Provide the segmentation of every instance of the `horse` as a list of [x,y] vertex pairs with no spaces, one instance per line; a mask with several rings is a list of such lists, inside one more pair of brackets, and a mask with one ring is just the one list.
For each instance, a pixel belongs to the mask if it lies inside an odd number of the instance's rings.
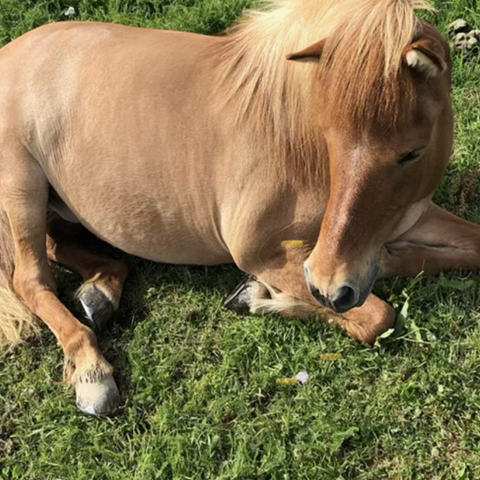
[[[450,94],[452,67],[448,44],[434,27],[418,18],[415,10],[431,8],[425,0],[273,0],[265,10],[251,12],[224,35],[214,36],[86,22],[62,22],[42,26],[12,41],[0,50],[0,176],[1,260],[0,321],[5,337],[15,341],[39,318],[52,330],[64,352],[67,381],[75,386],[77,406],[84,412],[99,416],[113,414],[120,402],[112,367],[99,351],[94,330],[100,330],[118,306],[128,268],[123,263],[92,252],[76,242],[74,231],[84,228],[120,250],[159,263],[209,265],[235,263],[249,278],[227,303],[230,308],[300,317],[317,315],[366,345],[395,324],[394,309],[371,293],[376,279],[394,275],[411,276],[459,268],[469,270],[480,269],[480,227],[439,208],[431,200],[448,164],[453,144],[453,118]],[[82,323],[59,301],[50,261],[80,273],[84,281],[77,294],[90,321]]]

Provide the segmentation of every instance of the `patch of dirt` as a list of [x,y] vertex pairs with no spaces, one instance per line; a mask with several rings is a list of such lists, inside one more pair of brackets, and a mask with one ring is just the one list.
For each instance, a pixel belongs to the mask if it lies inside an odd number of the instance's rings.
[[0,425],[0,459],[5,458],[10,455],[15,451],[15,444],[12,438],[11,439],[12,432],[6,428]]
[[461,217],[464,217],[468,207],[474,202],[480,184],[479,177],[480,172],[479,167],[474,166],[465,173],[459,173],[454,176],[452,180],[452,184],[450,189],[449,202],[451,206],[450,210],[455,214]]

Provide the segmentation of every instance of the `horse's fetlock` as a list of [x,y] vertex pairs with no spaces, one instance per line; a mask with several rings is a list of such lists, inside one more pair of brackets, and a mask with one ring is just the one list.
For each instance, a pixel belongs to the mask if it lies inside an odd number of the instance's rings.
[[105,359],[99,358],[96,363],[85,367],[84,369],[76,369],[75,383],[96,383],[106,376],[113,374],[114,369]]
[[[93,357],[87,356],[77,359],[71,360],[66,358],[66,371],[70,373],[69,377],[67,379],[68,382],[75,385],[82,384],[88,384],[97,383],[106,376],[112,375],[114,370],[110,363],[106,361],[102,355]],[[68,361],[70,361],[70,365],[74,367],[71,371],[67,369]]]

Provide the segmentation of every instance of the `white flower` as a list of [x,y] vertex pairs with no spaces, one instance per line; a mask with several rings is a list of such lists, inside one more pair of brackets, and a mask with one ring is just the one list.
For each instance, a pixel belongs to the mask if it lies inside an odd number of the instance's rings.
[[296,378],[300,383],[304,384],[309,380],[309,376],[307,372],[300,372],[296,377]]
[[68,17],[76,15],[76,11],[74,7],[73,6],[69,6],[63,13],[64,16]]

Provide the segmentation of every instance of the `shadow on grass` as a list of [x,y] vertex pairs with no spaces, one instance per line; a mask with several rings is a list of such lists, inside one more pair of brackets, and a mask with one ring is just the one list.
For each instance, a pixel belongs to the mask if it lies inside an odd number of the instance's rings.
[[[222,302],[245,276],[234,264],[213,267],[169,265],[144,260],[124,253],[86,231],[77,238],[76,242],[93,251],[124,262],[129,266],[129,273],[125,285],[119,310],[114,314],[105,331],[97,335],[100,348],[115,370],[115,376],[121,392],[129,392],[131,367],[124,351],[125,342],[133,336],[135,328],[150,316],[162,309],[161,302],[163,296],[171,299],[173,294],[172,307],[178,306],[178,300],[185,296],[186,306],[173,310],[181,315],[180,321],[188,323],[195,328],[199,328],[210,319],[208,310],[212,308],[212,302],[220,310],[225,311]],[[59,298],[78,319],[88,325],[83,309],[74,296],[83,279],[77,274],[61,267],[55,267]],[[29,340],[30,345],[40,347],[48,339],[42,335]],[[199,305],[197,300],[192,306],[188,304],[190,293],[205,299],[205,305]]]
[[[123,253],[86,232],[80,240],[82,244],[95,251],[126,262],[130,269],[119,311],[114,316],[107,330],[98,336],[101,350],[115,368],[115,375],[122,393],[126,398],[131,390],[131,361],[125,352],[129,339],[133,338],[135,330],[145,319],[150,318],[152,325],[161,332],[165,316],[175,315],[174,320],[198,333],[210,322],[221,322],[223,315],[233,315],[222,307],[222,302],[245,276],[235,265],[212,267],[168,265],[143,260]],[[394,306],[398,317],[407,301],[410,305],[406,312],[399,338],[392,337],[381,345],[382,354],[391,357],[401,356],[416,343],[425,345],[463,338],[475,324],[470,315],[456,316],[454,320],[448,320],[451,326],[448,332],[438,319],[451,316],[455,303],[463,303],[465,308],[476,314],[480,279],[478,275],[453,272],[446,277],[441,275],[413,280],[395,278],[377,283],[375,293]],[[348,348],[353,350],[365,348],[351,340],[341,341],[339,333],[319,319],[300,320],[277,317],[279,321],[293,325],[299,336],[304,335],[320,343],[327,343],[334,337],[344,345],[351,342]],[[74,299],[74,293],[81,283],[81,277],[58,267],[58,283],[59,297],[78,319],[84,319],[83,309]],[[171,372],[180,382],[182,377],[182,365]],[[452,302],[452,297],[456,297],[456,302]]]

